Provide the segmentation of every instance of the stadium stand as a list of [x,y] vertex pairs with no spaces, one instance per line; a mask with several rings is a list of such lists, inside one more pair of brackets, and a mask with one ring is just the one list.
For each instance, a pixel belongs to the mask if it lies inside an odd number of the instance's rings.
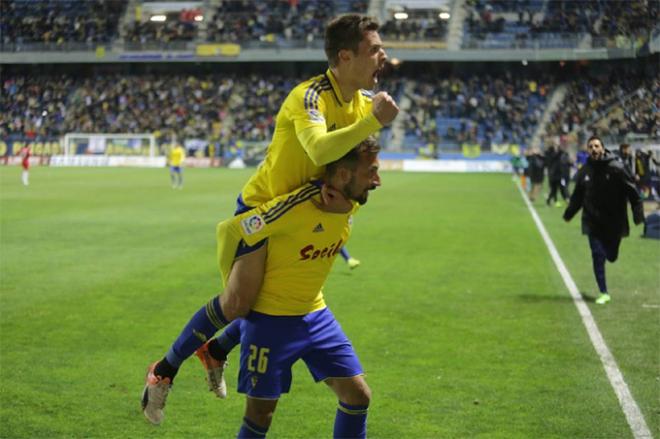
[[384,40],[405,41],[438,41],[446,39],[448,21],[440,18],[437,10],[427,9],[406,9],[405,12],[406,19],[396,19],[392,13],[380,30],[381,36]]
[[3,82],[0,122],[0,137],[22,135],[31,138],[51,138],[61,136],[68,132],[97,133],[131,133],[156,132],[158,137],[176,135],[179,139],[194,138],[259,141],[268,140],[274,123],[270,109],[278,107],[296,79],[288,78],[227,75],[166,75],[103,75],[90,78],[76,78],[69,76],[6,78]]
[[288,1],[269,0],[260,2],[244,1],[222,1],[214,11],[213,15],[208,25],[207,38],[208,42],[238,43],[252,45],[260,42],[287,46],[298,45],[302,42],[308,44],[315,42],[322,44],[324,24],[332,17],[338,14],[349,12],[365,13],[367,8],[367,1],[344,0],[339,2],[326,0],[316,1],[307,0],[286,2]]
[[583,144],[591,133],[598,133],[608,141],[616,143],[630,134],[638,138],[660,139],[660,77],[647,76],[642,72],[634,73],[620,70],[598,77],[589,76],[569,82],[568,91],[561,109],[553,114],[547,129],[548,134],[565,138],[569,137],[579,144]]
[[625,47],[631,44],[641,45],[648,40],[649,31],[658,23],[658,2],[642,0],[620,1],[568,0],[539,0],[495,1],[471,0],[466,3],[467,13],[463,44],[463,48],[525,48],[529,47],[546,48],[609,47]]
[[145,45],[150,46],[166,47],[172,42],[187,41],[191,41],[197,38],[197,23],[195,20],[195,11],[185,10],[179,10],[163,14],[166,19],[162,22],[150,21],[134,21],[126,25],[125,35],[124,39],[128,43],[127,46],[133,50],[143,48]]
[[[8,77],[3,80],[0,120],[0,136],[16,136],[54,138],[69,132],[139,133],[152,131],[164,139],[173,134],[180,139],[199,138],[227,143],[239,140],[268,141],[274,124],[271,108],[277,108],[298,78],[275,75],[201,74],[192,75],[116,74],[83,78],[65,75]],[[536,130],[556,82],[552,75],[526,77],[510,74],[473,73],[467,74],[398,76],[385,81],[383,85],[399,102],[405,97],[411,104],[402,115],[405,135],[404,148],[418,148],[429,143],[438,143],[442,149],[458,149],[462,143],[477,143],[487,152],[493,144],[512,143],[527,147]],[[580,132],[579,144],[587,133],[600,126],[610,127],[610,135],[617,138],[633,133],[657,139],[660,135],[659,113],[660,78],[634,77],[613,73],[612,77],[576,79],[567,83],[568,92],[561,109],[553,114],[547,129],[548,134],[562,136]]]
[[19,51],[26,50],[75,50],[94,49],[99,44],[111,42],[118,35],[118,24],[128,4],[128,0],[89,0],[85,1],[71,0],[2,0],[0,4],[0,30],[2,49]]
[[[4,68],[0,109],[0,138],[41,139],[55,140],[70,132],[93,133],[154,133],[161,144],[169,139],[201,139],[227,145],[239,142],[267,142],[273,130],[273,109],[278,107],[294,83],[326,68],[324,63],[311,68],[269,69],[215,66],[207,69],[192,67],[155,69],[149,63],[153,52],[186,49],[186,64],[195,59],[195,45],[207,43],[235,43],[243,49],[277,49],[285,62],[295,48],[320,49],[326,19],[344,12],[374,12],[374,5],[381,5],[382,36],[391,54],[402,49],[405,57],[421,47],[407,44],[429,41],[448,43],[452,31],[458,30],[457,51],[462,47],[487,49],[475,60],[487,62],[446,69],[437,63],[411,64],[383,79],[379,85],[401,103],[402,113],[394,125],[382,131],[381,140],[386,151],[418,151],[431,145],[446,151],[459,151],[465,143],[490,151],[494,145],[513,144],[525,147],[543,142],[540,133],[581,144],[589,131],[601,132],[611,143],[624,139],[659,139],[658,67],[648,66],[645,74],[635,74],[636,64],[624,73],[610,62],[601,73],[595,65],[590,73],[562,74],[559,67],[539,64],[536,68],[499,64],[488,56],[488,50],[519,47],[548,48],[577,47],[583,44],[617,47],[635,42],[642,57],[650,50],[646,42],[658,19],[658,2],[635,0],[628,2],[544,0],[493,1],[479,0],[446,0],[434,10],[426,0],[396,2],[308,0],[149,2],[134,0],[7,0],[0,3],[3,52],[41,50],[45,53],[80,49],[93,50],[99,45],[114,44],[115,49],[137,52],[138,64],[127,63],[121,68],[106,68],[92,62],[80,72],[75,66],[46,73],[39,68]],[[165,16],[164,22],[150,20],[157,12]],[[549,103],[555,95],[559,95],[552,110]]]
[[413,105],[407,113],[405,143],[419,145],[439,142],[444,149],[457,149],[459,145],[466,142],[480,144],[484,150],[490,150],[492,143],[514,143],[525,146],[531,139],[543,113],[547,98],[553,87],[553,81],[549,77],[538,80],[514,77],[510,74],[499,76],[488,74],[476,74],[463,77],[453,75],[448,77],[426,78],[413,82],[409,96]]

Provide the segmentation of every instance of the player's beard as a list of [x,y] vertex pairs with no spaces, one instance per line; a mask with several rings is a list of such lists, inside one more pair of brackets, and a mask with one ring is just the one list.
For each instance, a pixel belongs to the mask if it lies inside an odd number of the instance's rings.
[[355,177],[353,175],[345,187],[343,192],[346,197],[353,200],[357,202],[361,205],[367,204],[369,191],[375,189],[376,187],[375,185],[369,188],[361,190],[357,186]]

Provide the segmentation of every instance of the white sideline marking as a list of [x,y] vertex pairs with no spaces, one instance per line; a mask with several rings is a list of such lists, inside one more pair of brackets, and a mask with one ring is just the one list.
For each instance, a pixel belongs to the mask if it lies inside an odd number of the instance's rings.
[[519,181],[515,182],[549,251],[552,258],[571,296],[594,347],[599,356],[608,378],[635,438],[649,438],[653,437],[638,406],[633,397],[614,358],[604,340],[590,311],[552,241],[537,213],[524,192]]

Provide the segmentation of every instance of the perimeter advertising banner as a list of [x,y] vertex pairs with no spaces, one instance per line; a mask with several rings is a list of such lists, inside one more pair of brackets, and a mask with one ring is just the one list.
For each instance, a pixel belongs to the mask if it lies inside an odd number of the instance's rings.
[[8,138],[0,139],[0,157],[8,157],[17,156],[22,147],[29,146],[31,151],[32,156],[49,156],[63,153],[63,150],[59,140],[26,140],[23,138],[18,139]]

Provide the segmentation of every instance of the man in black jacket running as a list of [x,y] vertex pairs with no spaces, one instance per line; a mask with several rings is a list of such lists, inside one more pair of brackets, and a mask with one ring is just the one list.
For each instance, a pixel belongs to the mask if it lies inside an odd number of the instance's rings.
[[618,258],[619,246],[622,238],[629,235],[629,228],[627,212],[627,201],[631,204],[635,224],[643,223],[644,217],[642,201],[636,189],[632,175],[626,170],[621,160],[604,148],[602,141],[598,136],[591,136],[587,143],[588,161],[578,172],[574,191],[563,216],[567,223],[582,207],[582,233],[588,236],[592,254],[593,268],[600,294],[596,300],[596,304],[605,304],[611,300],[607,288],[605,274],[605,261],[615,262]]

